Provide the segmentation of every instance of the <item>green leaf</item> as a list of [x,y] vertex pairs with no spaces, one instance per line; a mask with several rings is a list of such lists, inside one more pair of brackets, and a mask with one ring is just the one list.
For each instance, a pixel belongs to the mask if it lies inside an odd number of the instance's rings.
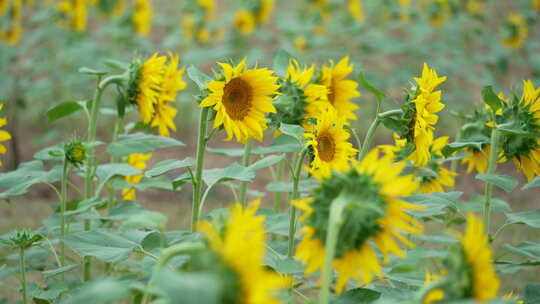
[[426,207],[426,209],[421,211],[417,211],[413,212],[415,215],[425,217],[444,214],[446,213],[446,208],[455,206],[456,202],[463,193],[464,192],[434,192],[436,193],[423,194],[419,194],[415,195],[405,198],[406,201],[419,205]]
[[[485,200],[483,195],[473,195],[468,201],[464,202],[458,202],[456,205],[459,211],[463,213],[470,212],[479,212],[483,210],[484,206]],[[509,204],[503,200],[499,198],[492,198],[492,202],[491,211],[497,211],[510,212],[511,208]]]
[[486,103],[491,108],[493,112],[495,112],[502,107],[502,103],[500,99],[498,97],[493,91],[493,87],[491,86],[485,86],[482,90],[482,95],[484,103]]
[[529,262],[540,262],[540,243],[530,242],[531,241],[527,241],[515,246],[513,246],[509,244],[503,244],[502,247],[503,248],[512,252],[513,253],[523,257],[525,257],[533,260],[529,260]]
[[141,171],[131,166],[126,163],[109,163],[107,164],[99,165],[96,170],[96,175],[101,183],[106,183],[110,179],[116,176],[130,176],[137,175],[142,173]]
[[385,94],[381,92],[381,91],[370,84],[365,78],[363,73],[360,73],[359,78],[359,83],[363,86],[373,94],[375,95],[378,100],[381,100],[385,98],[386,96]]
[[91,75],[100,76],[106,75],[108,73],[105,71],[99,71],[91,68],[85,67],[80,67],[78,71],[79,73]]
[[33,158],[37,160],[48,161],[63,161],[64,157],[64,151],[63,144],[57,144],[57,145],[40,150],[33,155]]
[[206,83],[213,80],[212,79],[212,78],[205,74],[197,68],[192,65],[187,68],[187,74],[190,79],[195,82],[201,91],[207,89]]
[[540,285],[538,284],[527,284],[525,287],[524,296],[523,301],[524,299],[524,304],[535,304],[540,303]]
[[255,177],[255,173],[250,169],[240,165],[236,162],[225,168],[208,169],[203,171],[203,181],[210,187],[220,182],[231,180],[248,181],[252,181]]
[[77,268],[81,265],[77,264],[71,264],[73,265],[69,265],[61,267],[56,269],[44,271],[42,273],[45,278],[53,277],[59,274],[65,273]]
[[208,147],[207,146],[206,151],[217,154],[222,155],[233,157],[239,157],[243,156],[244,152],[244,149],[238,149],[218,148],[214,148]]
[[252,150],[252,154],[260,154],[277,153],[300,152],[302,149],[302,145],[294,138],[288,135],[282,134],[272,140],[271,144],[267,146],[258,146]]
[[33,185],[46,182],[51,183],[61,180],[62,166],[55,166],[48,171],[45,171],[42,161],[31,161],[26,163],[21,164],[17,170],[1,174],[0,175],[0,188],[9,188],[5,191],[0,193],[0,199],[6,199],[13,196],[21,195],[27,193],[29,188]]
[[507,213],[505,214],[507,218],[510,223],[522,223],[534,228],[540,228],[540,209],[536,209],[538,210],[513,213]]
[[365,304],[372,303],[378,299],[381,295],[381,293],[377,291],[369,289],[363,288],[355,288],[342,293],[331,300],[330,304]]
[[283,49],[279,49],[274,57],[273,64],[273,69],[276,73],[278,75],[283,77],[286,75],[290,61],[290,60],[295,58],[289,53]]
[[179,272],[172,271],[168,269],[164,269],[155,276],[155,288],[162,291],[158,294],[162,294],[168,303],[197,304],[216,304],[221,303],[220,298],[222,286],[227,283],[222,281],[219,277],[208,272],[197,273]]
[[291,136],[296,139],[301,144],[303,140],[304,130],[301,126],[298,125],[281,123],[280,126],[279,130],[285,134]]
[[285,159],[286,154],[282,154],[278,155],[271,155],[260,160],[252,164],[248,167],[248,169],[253,171],[257,171],[261,169],[269,167]]
[[540,179],[539,177],[535,177],[533,180],[522,187],[522,190],[524,190],[535,187],[540,187]]
[[92,230],[90,231],[85,231],[73,234],[67,235],[64,240],[66,244],[81,256],[92,256],[101,261],[111,263],[117,263],[126,260],[136,247],[140,245],[124,237],[117,233],[98,230]]
[[68,298],[64,303],[69,304],[94,303],[121,303],[121,299],[129,295],[129,289],[130,285],[128,281],[122,281],[118,279],[110,277],[105,277],[92,281],[88,282],[81,286],[74,296]]
[[127,156],[133,153],[145,153],[154,151],[162,148],[184,146],[183,143],[173,138],[160,136],[141,133],[133,133],[135,134],[124,135],[120,135],[117,141],[109,145],[107,149],[107,152],[114,156]]
[[55,106],[48,110],[46,114],[48,119],[49,123],[53,122],[59,119],[70,115],[78,111],[83,109],[83,106],[77,102],[73,101],[66,101]]
[[[284,192],[288,193],[293,191],[293,186],[291,182],[271,182],[266,186],[266,190],[272,192]],[[317,187],[320,184],[314,179],[310,178],[308,179],[304,179],[299,182],[299,190],[302,192],[308,192]]]
[[279,273],[283,274],[294,275],[300,275],[304,273],[304,268],[303,264],[296,260],[288,257],[279,255],[279,256],[274,253],[268,253],[265,259],[265,265],[269,266]]
[[63,293],[69,290],[69,287],[67,283],[59,281],[51,281],[45,289],[41,289],[38,285],[32,284],[28,286],[28,293],[33,299],[37,304],[36,299],[45,300],[46,303],[52,302],[56,299]]
[[159,176],[173,170],[190,166],[194,165],[194,161],[192,157],[188,157],[181,161],[172,159],[161,161],[154,165],[153,168],[145,172],[145,176],[149,178]]
[[501,174],[480,174],[476,175],[476,179],[478,179],[484,181],[484,182],[493,184],[502,189],[506,192],[510,192],[517,186],[518,182],[516,179],[510,176]]

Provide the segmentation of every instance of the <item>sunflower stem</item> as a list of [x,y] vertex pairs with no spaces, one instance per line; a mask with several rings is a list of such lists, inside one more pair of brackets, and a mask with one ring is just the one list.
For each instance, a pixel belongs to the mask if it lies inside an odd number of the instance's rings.
[[350,201],[342,194],[333,200],[330,208],[329,225],[326,236],[325,249],[325,258],[321,273],[320,304],[328,304],[330,296],[330,287],[332,279],[332,265],[335,255],[339,232],[343,222],[343,211],[346,205]]
[[[491,148],[488,165],[487,174],[494,174],[496,170],[497,166],[497,161],[499,146],[499,141],[500,133],[495,125],[492,130],[491,139]],[[493,184],[486,182],[485,185],[485,192],[484,196],[485,200],[483,213],[484,225],[487,234],[489,235],[490,227],[490,221],[492,198],[493,188]]]
[[[276,182],[280,182],[283,180],[284,172],[285,160],[281,160],[277,165],[275,180]],[[275,213],[279,213],[281,207],[282,193],[283,192],[276,192],[275,195],[274,200],[273,209]]]
[[[245,167],[249,167],[250,156],[252,148],[252,140],[248,139],[246,144],[245,144],[243,157],[242,161],[242,165]],[[240,182],[239,196],[239,200],[241,204],[245,209],[246,206],[246,201],[247,187],[249,182],[245,181]]]
[[[451,160],[450,171],[452,172],[456,172],[458,164],[458,159],[455,158]],[[458,127],[458,129],[457,133],[455,137],[455,141],[458,142],[461,140],[461,129],[460,131]],[[449,190],[453,190],[455,187],[455,185],[451,187],[449,187]]]
[[162,250],[161,254],[156,263],[154,267],[153,271],[145,289],[144,295],[141,304],[148,304],[151,298],[149,291],[155,283],[155,277],[172,258],[178,255],[183,254],[187,254],[203,249],[204,247],[201,243],[182,243]]
[[[301,171],[303,162],[308,150],[306,147],[301,152],[299,156],[296,161],[295,168],[292,176],[293,180],[293,187],[291,196],[291,200],[296,200],[299,196],[299,184],[301,177]],[[288,244],[288,248],[287,255],[290,259],[293,255],[294,249],[294,237],[296,229],[296,209],[291,202],[289,205],[289,221]]]
[[[64,157],[62,175],[61,185],[60,206],[60,218],[61,224],[60,222],[61,229],[60,258],[60,267],[65,266],[65,245],[64,240],[66,232],[65,216],[67,199],[67,183],[69,172],[69,162],[66,157]],[[65,275],[66,274],[62,273],[61,278],[62,281],[65,281]]]
[[[97,126],[97,121],[101,104],[102,95],[104,91],[110,84],[124,80],[127,74],[119,75],[110,76],[102,80],[98,76],[98,84],[95,91],[91,106],[90,117],[88,128],[86,145],[87,153],[87,158],[85,171],[84,192],[84,199],[88,199],[92,197],[93,193],[93,181],[95,170],[94,147],[94,143],[96,138]],[[87,281],[91,279],[91,257],[88,256],[83,258],[83,280]],[[90,230],[91,226],[90,220],[84,220],[84,230],[86,231]]]
[[358,160],[361,161],[366,155],[373,140],[374,134],[381,121],[380,120],[379,116],[376,116],[369,128],[363,143],[361,147],[361,149],[358,155]]
[[197,151],[196,154],[196,170],[195,175],[193,181],[194,190],[193,191],[192,214],[191,230],[194,232],[196,231],[197,225],[199,218],[199,208],[201,200],[202,188],[202,178],[204,163],[204,156],[207,141],[206,136],[208,124],[208,116],[210,109],[209,107],[202,107],[201,109],[199,123]]
[[26,271],[25,250],[24,246],[20,246],[19,251],[19,261],[20,265],[21,281],[22,289],[23,303],[26,304],[28,303],[27,296],[27,290]]

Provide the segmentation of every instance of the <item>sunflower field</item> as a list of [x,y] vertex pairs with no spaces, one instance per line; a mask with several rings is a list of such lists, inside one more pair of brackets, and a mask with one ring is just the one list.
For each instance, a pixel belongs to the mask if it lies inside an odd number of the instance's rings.
[[265,304],[386,304],[475,303],[540,304],[540,0],[0,0],[0,303]]

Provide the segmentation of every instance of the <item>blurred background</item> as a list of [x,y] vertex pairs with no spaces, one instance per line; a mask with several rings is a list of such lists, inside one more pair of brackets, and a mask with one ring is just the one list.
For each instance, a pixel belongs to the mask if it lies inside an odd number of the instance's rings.
[[[271,67],[276,52],[282,48],[305,64],[322,64],[348,56],[354,65],[353,80],[362,72],[372,85],[387,93],[383,109],[399,107],[415,76],[419,76],[424,62],[449,79],[442,85],[444,108],[435,134],[454,138],[460,124],[459,114],[469,112],[481,103],[481,87],[493,84],[497,91],[520,92],[521,80],[529,79],[540,85],[540,0],[363,0],[297,0],[293,1],[225,0],[0,0],[0,102],[5,105],[1,116],[9,118],[7,128],[14,138],[7,143],[8,154],[4,157],[3,171],[15,169],[19,163],[30,160],[35,151],[73,137],[84,138],[86,125],[82,113],[49,124],[44,113],[59,102],[89,100],[96,85],[96,78],[77,72],[82,67],[113,71],[115,66],[126,65],[135,58],[146,58],[156,51],[177,53],[184,67],[193,65],[210,74],[217,61],[237,61],[247,56],[249,62]],[[0,201],[0,234],[13,228],[36,228],[56,203],[54,195],[47,186],[36,186],[31,193],[6,203]],[[188,88],[180,93],[177,100],[177,132],[170,135],[186,143],[186,147],[164,150],[154,154],[148,166],[164,159],[194,156],[198,110],[194,96],[199,93],[195,84],[185,76]],[[168,228],[187,228],[191,196],[191,187],[186,186],[178,192],[151,190],[138,194],[138,201],[149,209],[162,212],[169,217]],[[537,209],[540,205],[538,190],[532,189],[509,194],[495,193],[517,211]],[[362,96],[355,100],[360,107],[355,125],[362,137],[371,122],[375,107],[375,97],[361,87]],[[464,199],[483,190],[482,183],[465,174],[461,166],[456,190],[465,192]],[[114,119],[105,110],[99,121],[98,140],[109,141]],[[514,243],[524,239],[540,241],[538,234],[519,228],[510,227],[504,234]],[[234,200],[227,187],[219,186],[206,206],[216,207]],[[206,168],[223,167],[234,160],[229,157],[211,154],[207,159]],[[271,180],[270,175],[261,174],[250,188],[264,193],[265,187]],[[224,141],[221,133],[210,142],[209,147],[232,148],[240,146]],[[391,132],[380,127],[375,143],[392,143]],[[113,95],[104,98],[105,107],[113,108]],[[515,175],[510,167],[502,165],[501,172]],[[138,114],[134,110],[128,115],[135,123]],[[529,273],[529,282],[534,281],[534,273]]]

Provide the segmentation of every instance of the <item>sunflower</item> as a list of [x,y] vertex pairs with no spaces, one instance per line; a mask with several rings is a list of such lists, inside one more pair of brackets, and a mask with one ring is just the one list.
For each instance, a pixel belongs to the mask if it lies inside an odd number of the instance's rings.
[[58,3],[56,10],[64,16],[66,20],[65,24],[73,29],[78,32],[82,32],[86,30],[87,24],[87,8],[89,4],[87,0],[64,0]]
[[130,78],[128,88],[128,101],[133,104],[137,104],[139,109],[140,117],[142,122],[152,127],[157,127],[161,136],[169,136],[169,128],[176,130],[173,120],[177,112],[175,108],[171,107],[169,103],[175,101],[177,92],[185,88],[186,84],[182,79],[183,69],[177,70],[178,64],[178,57],[169,53],[169,63],[166,56],[160,56],[156,52],[148,60],[143,63],[136,61],[131,65]]
[[270,115],[271,124],[277,127],[282,123],[301,125],[306,129],[310,127],[306,120],[317,117],[328,108],[327,104],[327,88],[322,85],[312,83],[313,76],[315,69],[315,65],[307,66],[302,67],[296,60],[292,59],[289,63],[285,78],[281,83],[280,92],[282,97],[274,104],[278,113]]
[[275,3],[275,0],[260,0],[259,8],[258,9],[256,13],[256,22],[259,24],[264,24],[268,23],[272,15]]
[[150,32],[152,24],[153,11],[150,0],[135,0],[134,6],[134,10],[132,18],[132,22],[136,33],[140,36],[144,37]]
[[364,19],[364,13],[361,0],[347,0],[347,7],[350,14],[356,21],[363,21]]
[[462,164],[467,164],[467,173],[471,173],[474,170],[479,173],[484,173],[487,171],[488,163],[488,158],[491,152],[491,145],[483,145],[482,150],[475,148],[467,148],[465,151],[465,157],[461,160]]
[[[16,45],[20,40],[22,33],[22,0],[14,0],[9,10],[9,23],[7,28],[0,28],[0,40],[4,41],[10,45]],[[7,0],[4,4],[0,4],[0,17],[5,9],[6,10],[8,2]]]
[[524,304],[524,302],[523,300],[519,300],[519,297],[516,295],[514,295],[513,291],[511,291],[504,295],[503,295],[502,299],[510,301],[514,301],[514,303],[519,304]]
[[[419,184],[419,189],[421,193],[443,192],[445,187],[453,187],[455,183],[454,178],[458,174],[449,170],[444,166],[442,149],[448,144],[449,137],[445,136],[435,139],[429,150],[431,154],[429,161],[425,166],[418,166],[413,163],[411,169],[417,177]],[[392,157],[393,161],[411,160],[411,155],[407,152],[406,140],[402,139],[398,139],[398,135],[394,133],[395,141],[395,145],[386,145],[380,146],[380,149]]]
[[[478,302],[485,302],[494,299],[497,295],[500,283],[495,271],[493,263],[493,254],[492,250],[489,246],[489,240],[484,231],[482,220],[478,218],[472,213],[467,213],[467,227],[464,234],[456,233],[459,241],[451,250],[445,261],[445,266],[444,277],[438,279],[432,290],[423,299],[424,303],[443,303],[460,300],[472,299]],[[436,292],[436,298],[429,296]]]
[[[443,299],[444,297],[444,292],[441,288],[437,288],[433,290],[432,290],[427,294],[423,300],[423,304],[428,304],[435,303]],[[439,275],[435,274],[431,274],[430,272],[426,272],[425,275],[425,279],[424,284],[429,284],[435,281],[439,281]]]
[[399,13],[400,21],[404,23],[409,23],[410,19],[410,14],[411,0],[399,0],[400,11]]
[[177,113],[177,109],[169,104],[176,101],[177,92],[182,90],[186,87],[186,83],[183,81],[182,76],[184,72],[184,69],[177,69],[179,64],[179,59],[177,55],[168,54],[170,59],[168,64],[165,68],[159,96],[154,108],[155,113],[150,126],[153,127],[157,127],[160,135],[165,136],[169,136],[169,128],[176,131],[176,127],[174,123],[174,119]]
[[301,52],[305,51],[307,43],[305,36],[301,35],[298,35],[294,40],[293,44],[297,51]]
[[226,63],[217,63],[223,68],[223,74],[219,79],[208,82],[207,86],[210,92],[206,98],[202,100],[200,107],[207,107],[212,106],[216,113],[214,124],[214,129],[223,125],[228,137],[226,141],[232,140],[233,134],[239,142],[246,143],[248,138],[254,138],[260,141],[262,140],[264,131],[267,127],[265,116],[266,113],[276,113],[276,109],[272,104],[273,96],[278,94],[279,85],[277,83],[278,77],[273,76],[273,71],[266,68],[246,68],[246,59],[244,59],[238,65],[234,67]]
[[305,272],[309,274],[321,269],[325,258],[325,245],[329,222],[329,212],[332,202],[339,197],[348,200],[344,209],[343,222],[337,237],[336,255],[333,261],[333,267],[337,272],[336,292],[341,293],[350,278],[369,285],[373,276],[382,277],[382,268],[376,251],[377,247],[384,258],[383,262],[387,262],[390,253],[404,258],[405,254],[396,239],[408,247],[414,246],[403,233],[421,234],[423,228],[422,224],[410,216],[406,211],[424,209],[419,206],[405,202],[399,198],[415,193],[418,185],[413,176],[401,174],[406,163],[402,162],[395,164],[389,155],[379,158],[379,149],[374,149],[358,164],[354,165],[349,171],[342,173],[334,172],[329,178],[321,180],[321,185],[312,193],[312,197],[293,201],[293,204],[304,212],[300,219],[304,225],[301,231],[303,238],[298,245],[295,256],[307,265]]
[[510,128],[517,129],[527,135],[515,134],[505,135],[502,140],[502,152],[503,156],[502,161],[508,159],[512,159],[517,169],[522,171],[530,182],[536,176],[540,176],[540,87],[536,88],[530,80],[524,81],[522,99],[515,98],[512,103],[503,103],[503,110],[501,115],[497,117],[499,124],[510,124]]
[[210,247],[228,268],[230,273],[228,281],[237,281],[237,294],[228,298],[234,298],[235,302],[226,302],[231,303],[260,304],[258,303],[273,304],[281,303],[273,293],[286,286],[287,280],[268,270],[263,266],[265,254],[265,236],[264,223],[265,217],[255,215],[261,200],[257,200],[250,203],[245,210],[240,204],[235,204],[227,221],[224,232],[220,233],[215,227],[208,222],[199,222],[199,231],[207,236]]
[[[131,166],[141,171],[146,169],[146,161],[152,157],[152,153],[133,153],[128,156],[127,163]],[[122,199],[125,200],[131,200],[131,201],[135,200],[136,196],[135,187],[131,187],[126,189],[123,189],[122,194]],[[144,175],[140,174],[141,175],[127,176],[126,175],[125,180],[130,184],[137,184],[140,182]]]
[[305,137],[307,141],[306,145],[311,148],[313,155],[309,170],[312,175],[319,179],[326,178],[331,175],[332,171],[343,172],[350,168],[350,164],[354,157],[357,151],[348,140],[350,136],[349,132],[344,128],[345,120],[338,116],[331,107],[319,117],[313,130],[306,133]]
[[321,84],[327,87],[328,91],[327,99],[330,105],[337,111],[337,115],[344,118],[346,120],[356,120],[357,118],[353,111],[360,108],[350,100],[360,96],[360,92],[357,90],[358,84],[355,80],[346,79],[353,70],[353,66],[349,64],[349,56],[342,58],[335,66],[333,61],[330,61],[330,66],[323,66],[320,81]]
[[215,18],[216,5],[215,0],[196,0],[196,2],[204,11],[204,16],[205,22],[210,22],[214,20]]
[[234,19],[234,23],[235,27],[241,34],[246,36],[252,33],[255,29],[256,24],[256,20],[254,15],[248,11],[244,9],[241,9],[236,12]]
[[531,6],[532,10],[536,12],[540,12],[540,0],[531,0]]
[[[11,139],[11,135],[8,131],[4,130],[0,130],[0,154],[5,154],[7,151],[6,147],[1,143]],[[0,128],[3,127],[5,127],[7,124],[7,119],[4,117],[0,117]],[[4,105],[5,104],[0,104],[0,110],[2,110]],[[2,165],[2,161],[0,161],[0,165]]]
[[502,44],[507,47],[516,49],[522,47],[526,40],[528,36],[528,29],[526,21],[523,15],[516,13],[511,13],[508,17],[506,22],[503,26],[503,37],[501,40]]
[[424,62],[423,70],[421,78],[414,78],[418,86],[409,94],[407,103],[402,107],[403,113],[402,121],[407,121],[409,125],[404,128],[406,132],[400,131],[401,138],[407,140],[407,144],[413,145],[410,157],[414,162],[415,166],[426,166],[431,156],[430,148],[433,143],[434,137],[434,125],[438,122],[438,117],[436,113],[442,110],[445,106],[441,102],[441,91],[435,91],[436,87],[446,80],[446,77],[438,77],[436,71],[430,68]]
[[484,1],[485,0],[468,0],[466,4],[466,8],[467,12],[473,15],[478,16],[485,12],[486,5]]
[[427,13],[429,18],[430,23],[435,27],[439,27],[443,25],[448,19],[450,17],[451,11],[450,5],[447,0],[422,0],[421,4],[423,8]]

